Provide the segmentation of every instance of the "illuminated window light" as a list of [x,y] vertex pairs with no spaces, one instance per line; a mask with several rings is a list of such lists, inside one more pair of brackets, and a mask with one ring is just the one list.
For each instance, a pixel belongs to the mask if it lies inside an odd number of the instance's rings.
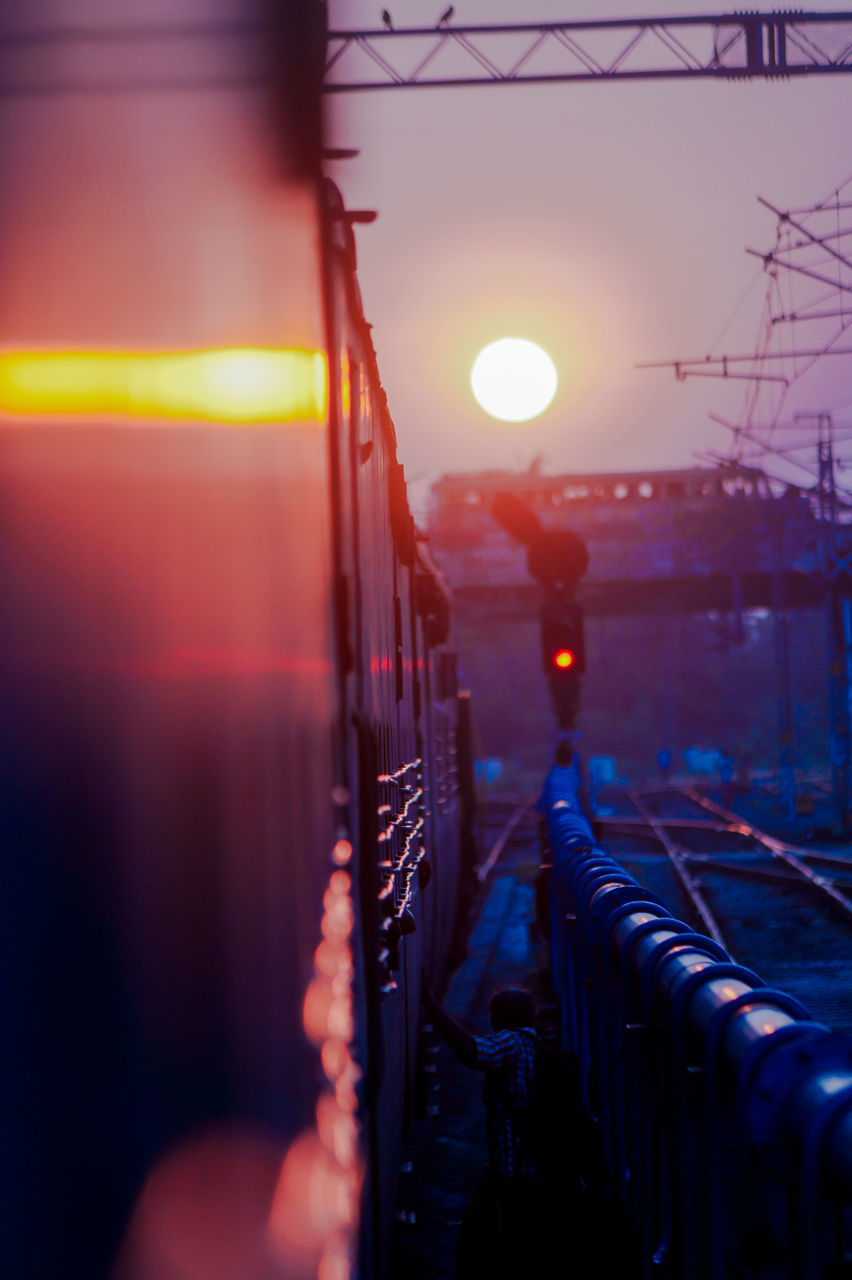
[[327,365],[323,352],[292,349],[256,348],[231,348],[191,351],[141,352],[16,350],[0,351],[0,417],[62,419],[114,419],[134,421],[213,422],[256,424],[299,421],[325,422],[327,406]]

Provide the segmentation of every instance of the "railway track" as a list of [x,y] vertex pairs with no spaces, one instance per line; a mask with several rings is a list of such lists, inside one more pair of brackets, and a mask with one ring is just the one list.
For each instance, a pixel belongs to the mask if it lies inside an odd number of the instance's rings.
[[782,989],[799,999],[815,1020],[852,1033],[852,854],[817,852],[776,839],[691,788],[665,789],[617,792],[612,799],[612,814],[599,819],[603,842],[609,851],[643,886],[660,896],[675,916],[720,942],[737,962],[756,971],[768,985]]
[[531,841],[538,840],[538,818],[535,808],[536,795],[521,800],[510,798],[489,800],[482,816],[482,833],[485,856],[475,872],[481,884],[501,859],[505,865],[509,846],[519,846],[526,851]]
[[[672,788],[613,792],[606,797],[612,813],[598,819],[602,843],[636,880],[664,901],[674,916],[723,945],[735,961],[756,971],[767,984],[797,997],[817,1021],[852,1034],[852,854],[821,852],[780,841],[692,788]],[[532,798],[491,799],[483,816],[484,858],[477,873],[482,882],[494,868],[508,869],[537,836],[538,819]]]

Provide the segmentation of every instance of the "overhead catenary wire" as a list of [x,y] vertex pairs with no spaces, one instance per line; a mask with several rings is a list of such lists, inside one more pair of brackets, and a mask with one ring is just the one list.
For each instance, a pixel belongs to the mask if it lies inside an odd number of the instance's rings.
[[[766,250],[748,249],[747,253],[759,260],[767,280],[753,351],[718,354],[722,339],[754,290],[750,281],[709,356],[654,363],[673,369],[677,378],[711,377],[745,384],[738,412],[723,419],[709,415],[732,432],[726,460],[760,466],[770,458],[818,481],[815,435],[804,430],[800,444],[776,438],[796,408],[829,413],[850,403],[836,376],[852,358],[852,301],[846,296],[852,292],[852,227],[843,211],[852,208],[852,174],[825,197],[809,206],[786,210],[761,195],[759,204],[776,217],[774,244]],[[849,435],[834,431],[835,467],[852,464]],[[812,466],[804,455],[809,448],[814,454]]]

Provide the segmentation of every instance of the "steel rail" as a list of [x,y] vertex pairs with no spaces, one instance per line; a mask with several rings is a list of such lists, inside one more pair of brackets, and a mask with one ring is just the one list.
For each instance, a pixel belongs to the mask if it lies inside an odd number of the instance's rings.
[[839,867],[843,867],[852,874],[852,859],[829,853],[812,850],[802,850],[800,855],[816,862],[822,862],[828,865],[835,865]]
[[805,851],[770,836],[749,824],[730,811],[710,800],[691,788],[685,788],[684,793],[709,811],[714,812],[724,818],[737,823],[746,830],[775,857],[797,872],[799,876],[817,892],[827,898],[843,915],[848,923],[852,922],[852,902],[832,884],[828,878],[820,875],[805,864],[799,855]]
[[723,934],[697,883],[688,870],[684,856],[684,852],[671,838],[665,827],[658,821],[637,792],[628,791],[629,798],[664,847],[680,883],[693,905],[708,933],[720,946],[725,946]]
[[[775,858],[779,854],[771,845],[780,843],[732,813],[730,820],[722,821],[654,815],[656,825],[666,830],[709,831],[724,835],[746,835],[755,845],[767,849]],[[744,863],[731,863],[724,860],[724,855],[691,851],[680,847],[680,855],[686,866],[700,866],[711,870],[716,869],[746,878],[767,879],[802,885],[803,877],[799,865],[784,871],[758,867]],[[790,845],[788,851],[795,851],[796,859],[805,859],[836,869],[836,873],[817,878],[844,894],[847,888],[852,891],[852,859]],[[623,829],[629,833],[646,829],[648,824],[645,817],[634,818],[609,816],[596,819],[601,825],[614,831]],[[631,799],[636,804],[638,793],[631,793]],[[818,888],[809,877],[805,883]],[[687,798],[694,801],[696,793],[692,792]],[[663,840],[655,836],[662,845]]]
[[[740,834],[749,834],[746,828],[736,825],[708,819],[686,818],[670,818],[655,814],[655,819],[663,827],[671,827],[713,831],[721,833]],[[648,824],[644,818],[639,818],[612,816],[596,816],[596,821],[605,827],[643,828]]]
[[[783,883],[801,888],[805,887],[801,877],[797,871],[743,863],[736,863],[721,859],[715,854],[693,854],[685,854],[685,861],[689,866],[702,868],[711,872],[727,873],[745,879],[765,880],[769,882]],[[852,890],[852,866],[849,870],[850,879],[844,881],[841,877],[835,876],[831,877],[832,882],[841,892],[847,889]]]
[[504,848],[524,817],[529,813],[537,797],[531,796],[520,804],[508,819],[494,843],[485,860],[477,869],[476,874],[479,881],[483,883],[497,862]]

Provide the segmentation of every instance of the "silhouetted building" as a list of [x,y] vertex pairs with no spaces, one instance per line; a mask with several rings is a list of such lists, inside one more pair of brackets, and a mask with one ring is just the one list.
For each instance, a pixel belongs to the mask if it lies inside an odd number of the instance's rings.
[[498,525],[490,510],[497,495],[509,493],[523,500],[546,528],[570,528],[587,543],[591,563],[577,594],[587,608],[609,613],[655,610],[665,602],[648,588],[666,588],[665,603],[680,609],[726,609],[770,604],[770,575],[782,571],[791,579],[787,602],[815,604],[813,578],[822,564],[821,533],[816,500],[810,491],[774,484],[758,469],[731,467],[592,474],[544,475],[535,464],[526,472],[491,471],[445,475],[433,486],[428,524],[430,543],[459,601],[483,601],[498,588],[506,604],[523,605],[527,593],[533,593],[523,547]]

